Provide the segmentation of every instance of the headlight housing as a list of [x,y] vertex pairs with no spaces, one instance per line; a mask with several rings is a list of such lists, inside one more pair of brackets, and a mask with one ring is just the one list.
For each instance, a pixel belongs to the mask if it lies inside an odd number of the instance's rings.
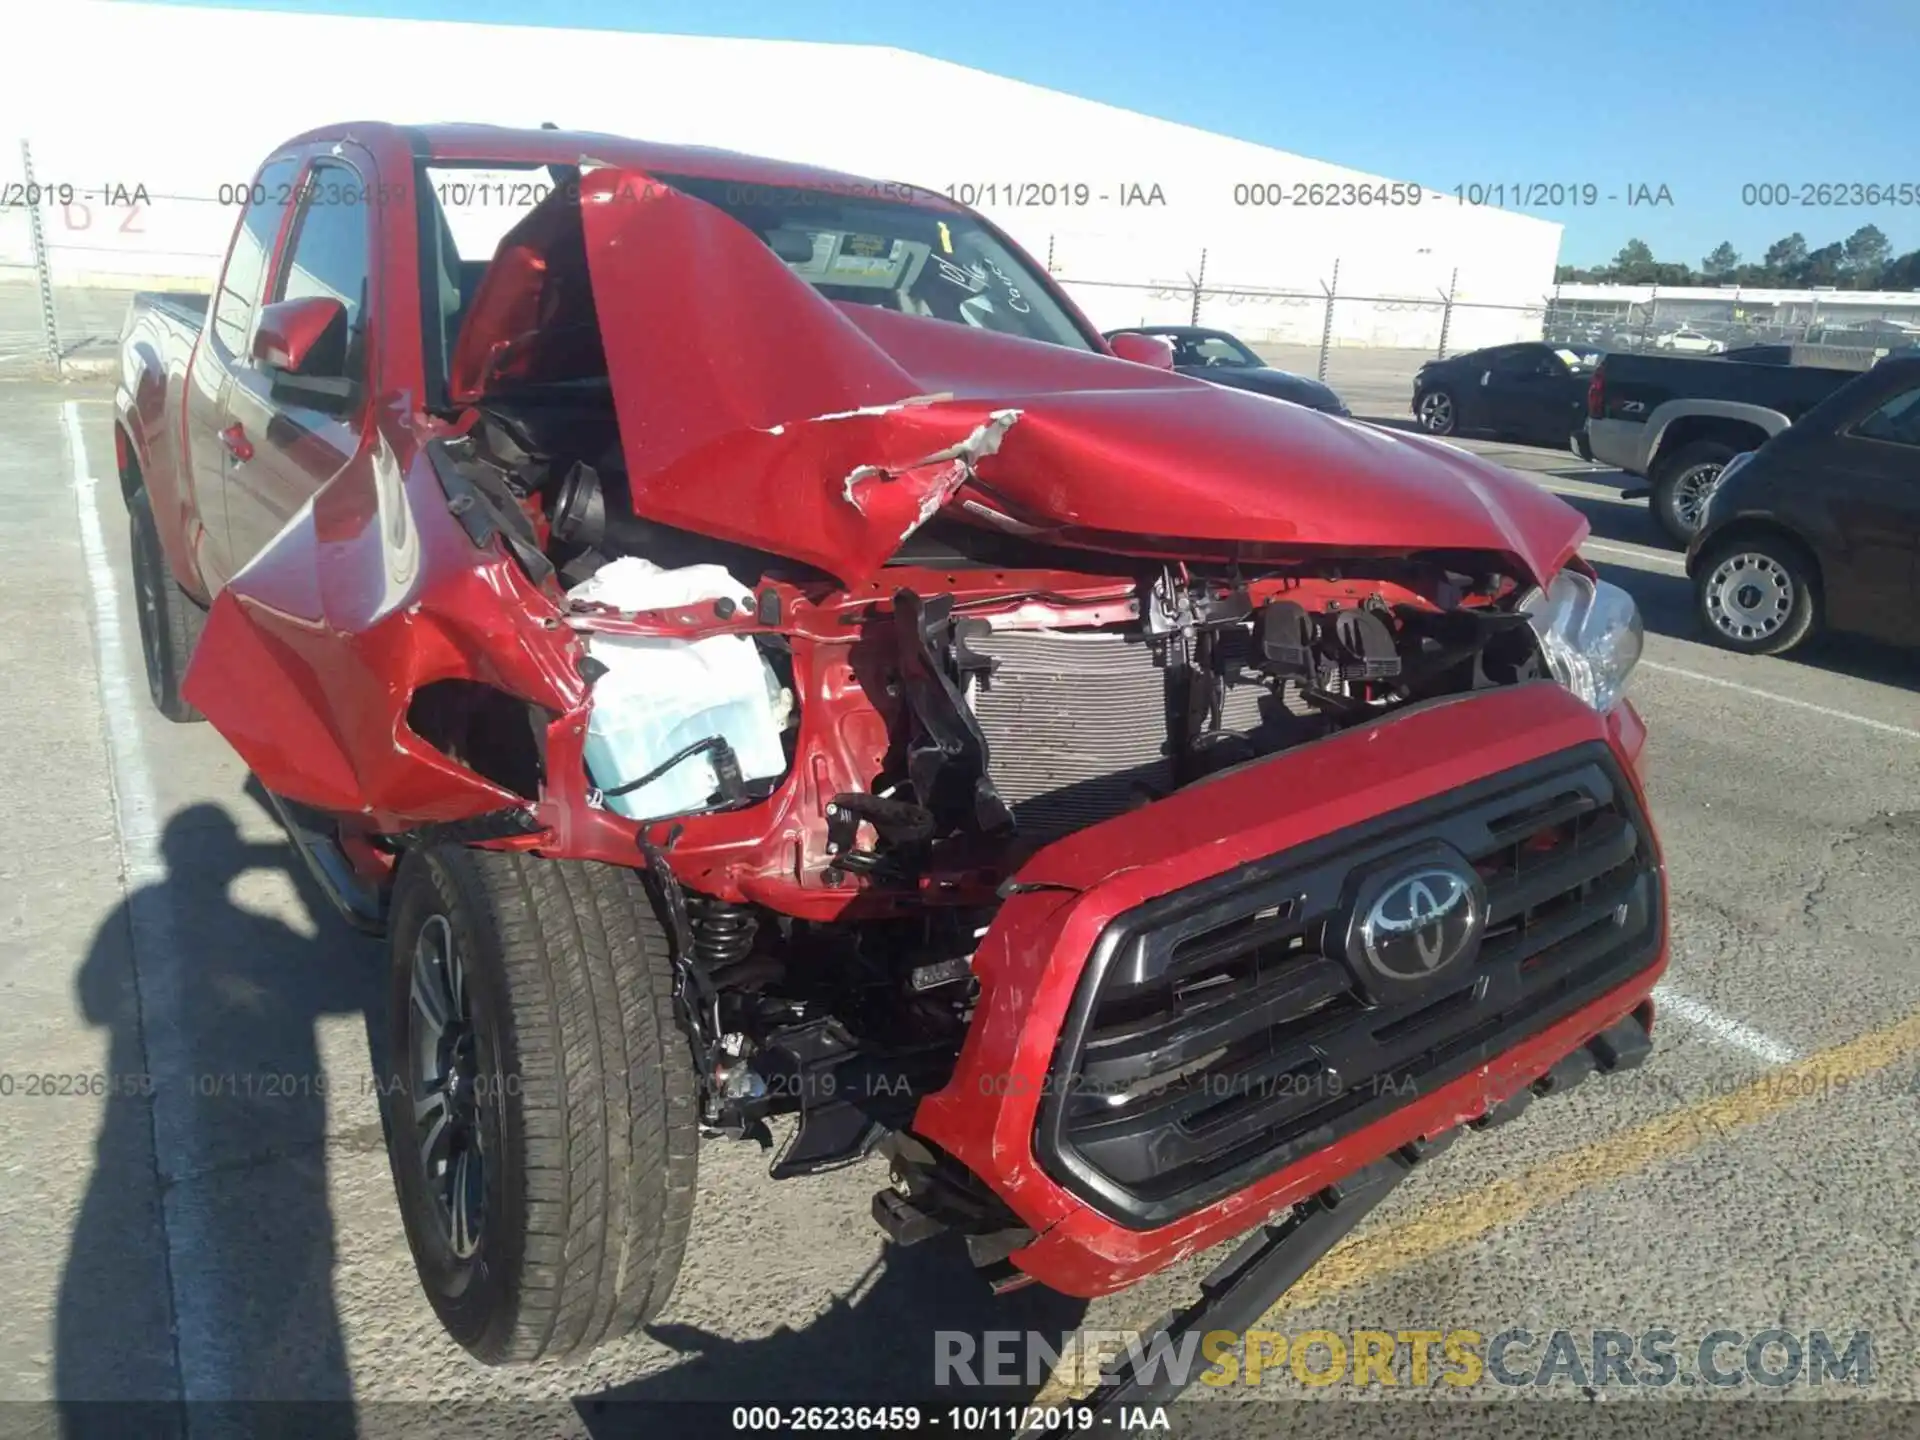
[[1567,568],[1557,575],[1545,590],[1533,589],[1519,607],[1528,617],[1550,671],[1558,682],[1602,713],[1611,710],[1623,696],[1632,671],[1641,657],[1644,641],[1644,625],[1632,596],[1620,587]]

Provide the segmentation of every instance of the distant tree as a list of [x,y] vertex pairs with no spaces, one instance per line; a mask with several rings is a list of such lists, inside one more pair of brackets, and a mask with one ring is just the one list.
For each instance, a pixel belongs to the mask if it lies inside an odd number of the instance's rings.
[[1751,288],[1823,286],[1920,290],[1920,250],[1894,258],[1885,235],[1869,224],[1845,239],[1810,250],[1804,235],[1796,232],[1769,245],[1761,262],[1744,261],[1728,242],[1722,242],[1704,259],[1698,272],[1684,263],[1659,261],[1644,240],[1630,239],[1610,262],[1595,266],[1557,265],[1555,283],[1653,284],[1669,288],[1732,283]]
[[1729,242],[1723,241],[1703,259],[1701,268],[1705,279],[1716,282],[1730,280],[1741,266],[1741,258]]
[[1875,225],[1869,224],[1858,229],[1844,241],[1842,269],[1856,288],[1871,288],[1876,285],[1891,256],[1891,246],[1885,235]]
[[1838,286],[1845,277],[1844,268],[1846,259],[1844,246],[1837,241],[1809,252],[1802,261],[1788,272],[1791,283],[1803,286]]
[[1618,282],[1628,284],[1643,284],[1652,282],[1657,264],[1650,247],[1642,240],[1635,238],[1628,241],[1610,263],[1609,268]]
[[1915,250],[1888,262],[1882,269],[1874,287],[1890,290],[1920,290],[1920,250]]
[[1770,283],[1778,284],[1789,281],[1797,268],[1805,262],[1808,252],[1806,240],[1802,234],[1796,232],[1775,242],[1766,250],[1762,263],[1763,270]]

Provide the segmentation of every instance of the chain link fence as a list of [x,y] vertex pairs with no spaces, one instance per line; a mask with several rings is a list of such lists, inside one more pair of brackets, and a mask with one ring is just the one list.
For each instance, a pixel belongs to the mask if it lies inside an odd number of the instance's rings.
[[[1702,300],[1699,290],[1672,298],[1647,287],[1610,299],[1560,297],[1517,298],[1491,256],[1467,270],[1421,249],[1392,260],[1380,254],[1307,254],[1308,236],[1279,258],[1242,239],[1199,248],[1189,264],[1165,248],[1145,251],[1114,243],[1123,237],[1061,234],[1045,238],[1045,267],[1102,330],[1153,324],[1201,325],[1234,333],[1271,364],[1330,384],[1358,415],[1394,416],[1408,413],[1414,376],[1424,362],[1491,345],[1533,340],[1606,349],[1702,353],[1751,345],[1846,346],[1866,356],[1920,344],[1920,294],[1911,307],[1890,307],[1863,319],[1862,307],[1804,298],[1775,302],[1751,295]],[[67,373],[110,368],[134,288],[210,289],[221,258],[211,242],[232,211],[213,196],[153,195],[143,208],[68,201],[37,180],[28,144],[0,160],[0,374],[29,368]],[[1273,273],[1290,276],[1284,285],[1250,285],[1219,276]],[[1140,281],[1124,274],[1137,264],[1175,277]]]
[[131,296],[136,289],[210,290],[222,256],[191,234],[186,248],[166,248],[167,234],[148,230],[155,217],[169,218],[173,202],[185,202],[206,213],[222,210],[213,197],[144,196],[138,202],[77,195],[71,183],[51,181],[37,172],[29,144],[24,141],[0,155],[0,376],[32,372],[85,373],[111,369]]
[[1715,301],[1698,295],[1664,296],[1651,286],[1645,299],[1606,300],[1550,298],[1544,322],[1544,338],[1554,342],[1592,344],[1611,350],[1642,350],[1716,353],[1751,346],[1813,346],[1864,349],[1882,354],[1920,344],[1920,293],[1909,304],[1845,305],[1835,296],[1772,300],[1751,294]]
[[1358,415],[1401,415],[1410,411],[1414,375],[1426,362],[1485,346],[1543,338],[1550,300],[1526,303],[1475,299],[1456,280],[1428,296],[1413,294],[1344,293],[1340,287],[1340,264],[1336,260],[1315,289],[1212,286],[1197,272],[1182,283],[1146,284],[1080,280],[1069,274],[1054,275],[1103,330],[1142,325],[1196,325],[1232,332],[1274,366],[1318,379],[1334,388]]

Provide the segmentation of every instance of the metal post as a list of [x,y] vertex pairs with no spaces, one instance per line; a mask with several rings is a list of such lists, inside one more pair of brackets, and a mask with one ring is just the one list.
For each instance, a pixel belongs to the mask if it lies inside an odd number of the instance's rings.
[[1331,284],[1322,284],[1326,297],[1326,304],[1317,378],[1324,384],[1327,379],[1329,364],[1329,352],[1340,261],[1335,259]]
[[1438,347],[1437,359],[1445,359],[1447,354],[1451,317],[1457,286],[1458,270],[1456,266],[1451,275],[1448,289],[1444,295],[1443,318]]
[[[58,370],[61,360],[61,350],[58,338],[50,266],[40,206],[31,200],[27,206],[31,245],[41,304],[43,331],[48,361]],[[29,196],[36,190],[29,141],[21,139],[21,149],[24,180]]]
[[1207,255],[1207,250],[1203,248],[1200,258],[1198,275],[1192,279],[1192,296],[1190,318],[1190,324],[1196,326],[1200,323],[1201,294],[1204,283]]

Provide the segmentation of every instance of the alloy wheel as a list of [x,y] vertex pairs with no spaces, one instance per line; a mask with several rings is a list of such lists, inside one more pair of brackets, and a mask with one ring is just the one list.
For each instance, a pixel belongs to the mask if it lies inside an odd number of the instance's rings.
[[1724,559],[1709,576],[1705,589],[1705,609],[1712,624],[1729,638],[1748,643],[1771,637],[1786,624],[1793,611],[1796,594],[1795,581],[1791,573],[1770,555],[1758,552],[1737,552]]
[[422,925],[414,949],[408,1022],[412,1062],[409,1083],[418,1152],[430,1193],[434,1194],[443,1237],[459,1259],[469,1259],[479,1248],[484,1226],[486,1177],[481,1073],[465,967],[448,919],[436,913]]
[[136,596],[136,609],[143,659],[150,682],[157,686],[166,659],[162,644],[163,622],[159,584],[151,551],[136,540],[133,557],[133,577]]
[[1419,410],[1419,418],[1423,426],[1431,433],[1444,434],[1451,430],[1453,422],[1453,408],[1451,397],[1443,392],[1432,392],[1422,398]]
[[1673,512],[1689,532],[1697,532],[1703,520],[1707,504],[1718,487],[1726,462],[1716,460],[1691,466],[1680,474],[1675,481],[1673,495]]

